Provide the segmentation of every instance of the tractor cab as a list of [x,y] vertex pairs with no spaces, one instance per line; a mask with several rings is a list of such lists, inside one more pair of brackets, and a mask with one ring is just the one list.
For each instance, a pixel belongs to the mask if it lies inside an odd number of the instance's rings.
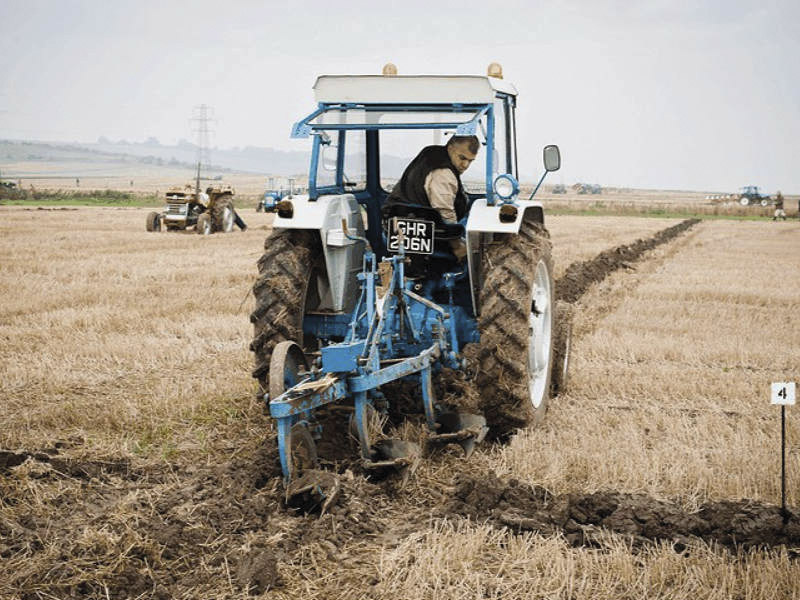
[[[341,225],[343,217],[349,230],[366,238],[379,261],[390,253],[389,240],[394,233],[383,228],[381,207],[408,164],[426,145],[445,145],[450,135],[477,136],[481,145],[476,159],[460,177],[468,197],[468,215],[458,231],[447,230],[434,221],[434,238],[464,237],[468,250],[466,268],[474,288],[480,278],[479,250],[483,234],[517,233],[524,219],[544,224],[542,205],[529,197],[519,198],[519,172],[516,138],[517,89],[503,79],[499,65],[492,64],[487,76],[392,75],[392,69],[384,69],[384,75],[322,75],[313,86],[317,108],[293,125],[291,137],[312,139],[308,194],[291,195],[274,204],[276,228],[320,230],[328,275],[325,309],[349,311],[357,299],[355,272],[360,265],[363,247],[348,240]],[[545,147],[545,173],[560,168],[560,156],[557,146]],[[478,310],[476,288],[467,293],[474,312]],[[341,280],[332,276],[334,271],[341,273]]]
[[480,198],[489,206],[512,200],[518,192],[518,169],[516,151],[516,88],[498,77],[456,76],[368,76],[320,76],[314,87],[318,108],[294,125],[291,137],[313,139],[309,178],[308,202],[313,202],[326,195],[351,194],[365,210],[367,218],[367,238],[380,257],[387,253],[381,234],[381,206],[407,164],[425,146],[446,143],[449,135],[476,135],[482,143],[478,157],[462,178],[471,203]]

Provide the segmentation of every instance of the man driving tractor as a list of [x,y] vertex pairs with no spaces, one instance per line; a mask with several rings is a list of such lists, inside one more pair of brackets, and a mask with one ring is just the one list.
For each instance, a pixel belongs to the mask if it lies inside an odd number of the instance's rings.
[[[389,217],[397,204],[417,205],[434,208],[445,223],[454,225],[466,216],[468,208],[468,197],[464,190],[460,177],[475,159],[480,149],[480,142],[476,136],[457,136],[453,135],[445,146],[433,145],[423,148],[407,167],[381,209],[385,219]],[[451,252],[461,261],[466,254],[466,247],[462,239],[450,241]]]

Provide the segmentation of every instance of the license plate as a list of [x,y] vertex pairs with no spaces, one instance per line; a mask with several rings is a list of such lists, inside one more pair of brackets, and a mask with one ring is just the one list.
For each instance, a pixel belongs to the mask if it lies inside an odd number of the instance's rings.
[[406,254],[432,254],[434,246],[434,222],[430,221],[401,218],[394,218],[390,227],[392,232],[389,237],[388,250],[391,254],[399,252],[400,242],[401,236]]

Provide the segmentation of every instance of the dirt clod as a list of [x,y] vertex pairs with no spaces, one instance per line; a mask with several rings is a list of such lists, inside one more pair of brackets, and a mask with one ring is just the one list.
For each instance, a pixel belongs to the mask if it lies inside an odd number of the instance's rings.
[[260,550],[243,556],[239,564],[237,574],[240,585],[252,595],[259,595],[280,585],[280,580],[277,567],[277,560],[272,550]]

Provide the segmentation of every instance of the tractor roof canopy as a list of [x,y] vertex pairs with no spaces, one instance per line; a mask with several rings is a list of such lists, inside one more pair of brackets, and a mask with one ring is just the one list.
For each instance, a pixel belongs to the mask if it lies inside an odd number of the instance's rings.
[[[364,195],[379,201],[385,194],[384,183],[392,166],[391,157],[414,156],[423,146],[442,143],[442,135],[477,135],[486,150],[481,161],[474,161],[464,178],[477,194],[482,192],[490,204],[494,202],[492,182],[500,173],[517,178],[515,105],[518,90],[500,77],[487,76],[407,75],[324,75],[318,77],[313,88],[317,106],[314,110],[292,126],[291,138],[314,138],[309,173],[309,195],[313,200],[321,195],[359,190],[359,181],[366,185]],[[412,134],[413,130],[429,130],[433,134],[427,138]],[[400,149],[401,138],[408,140],[415,147]],[[385,169],[381,170],[381,151],[388,157]],[[397,131],[407,134],[397,137]]]
[[514,86],[498,78],[482,76],[385,76],[381,75],[339,76],[319,76],[314,86],[318,109],[295,124],[292,130],[292,138],[306,138],[315,131],[359,129],[455,129],[458,135],[474,135],[479,121],[498,97],[507,98],[513,107],[517,93]]
[[318,78],[314,86],[315,98],[318,103],[395,104],[487,104],[493,102],[498,92],[516,97],[517,91],[515,87],[501,79],[483,76],[433,76],[427,75],[405,76],[384,76],[380,75],[340,76],[325,75]]

